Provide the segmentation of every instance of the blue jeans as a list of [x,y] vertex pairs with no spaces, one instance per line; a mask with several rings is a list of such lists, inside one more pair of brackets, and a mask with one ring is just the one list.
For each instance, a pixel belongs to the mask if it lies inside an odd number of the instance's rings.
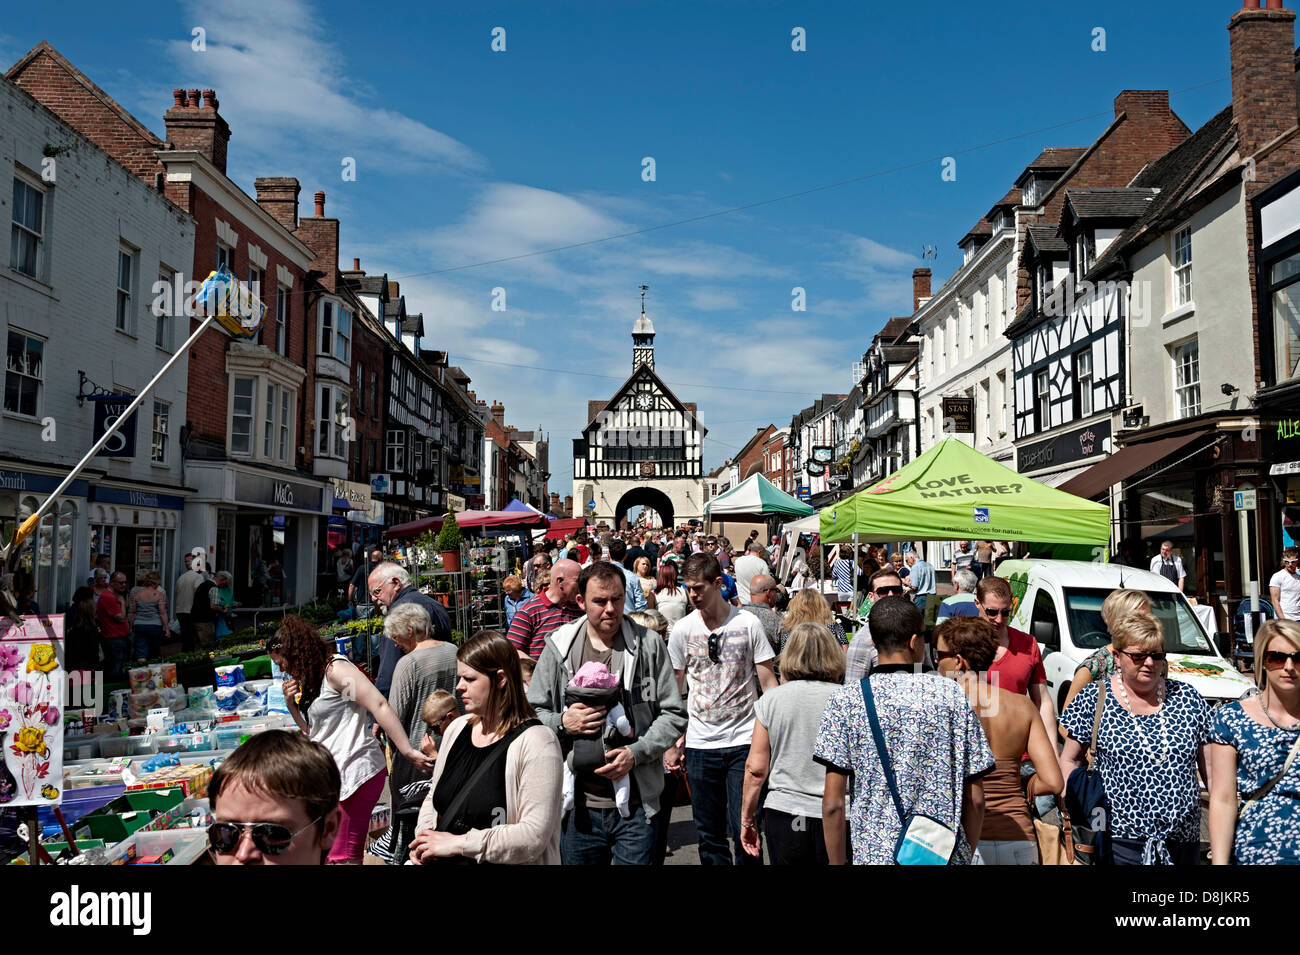
[[142,660],[158,659],[161,655],[161,646],[165,632],[161,626],[146,626],[136,625],[134,632],[134,650],[136,658]]
[[128,637],[120,638],[104,638],[103,642],[109,679],[115,679],[124,675],[124,669],[123,665],[128,649]]
[[[749,745],[716,749],[685,749],[686,770],[690,788],[693,814],[699,838],[698,847],[701,865],[762,865],[762,860],[745,854],[740,841],[740,815],[745,764],[749,753]],[[726,842],[729,829],[732,841],[731,850]],[[732,861],[733,849],[736,861]]]
[[651,865],[657,827],[647,821],[643,806],[637,806],[625,820],[616,809],[576,808],[564,813],[562,820],[561,857],[563,865]]

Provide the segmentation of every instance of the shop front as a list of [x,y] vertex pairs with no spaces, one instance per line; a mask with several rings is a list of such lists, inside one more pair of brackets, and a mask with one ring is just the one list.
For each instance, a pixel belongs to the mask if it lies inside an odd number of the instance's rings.
[[111,567],[126,574],[128,583],[134,587],[142,573],[153,572],[159,575],[161,584],[168,592],[183,569],[180,565],[178,534],[185,503],[184,497],[146,489],[95,485],[90,491],[88,505],[90,559],[103,554],[110,554]]
[[364,526],[353,517],[358,513],[365,515],[369,513],[372,500],[370,485],[332,477],[326,491],[330,495],[332,504],[330,514],[319,519],[316,596],[320,598],[327,597],[337,590],[346,587],[347,582],[338,578],[339,557],[346,553],[353,559],[359,559],[363,548],[369,543]]
[[1286,547],[1300,547],[1300,407],[1289,410],[1283,410],[1270,417],[1261,426],[1264,460],[1270,463],[1268,481],[1272,506],[1259,514],[1263,531],[1261,535],[1261,555],[1265,568],[1276,569],[1279,564],[1281,552]]
[[[23,546],[18,567],[33,575],[35,587],[34,598],[43,613],[60,613],[67,609],[76,588],[84,583],[92,570],[88,557],[87,507],[88,481],[78,480],[73,482],[41,521],[38,529]],[[48,494],[58,487],[64,475],[15,469],[0,469],[0,540],[11,540],[17,528],[37,510]]]
[[1060,487],[1105,457],[1111,450],[1112,428],[1110,418],[1102,418],[1081,427],[1072,428],[1042,440],[1016,444],[1016,470],[1019,474],[1052,487]]
[[184,551],[203,545],[214,570],[228,570],[234,578],[234,600],[245,608],[292,606],[307,602],[315,596],[317,553],[327,491],[325,483],[290,479],[273,472],[194,462],[187,464],[187,478],[199,491],[186,505]]

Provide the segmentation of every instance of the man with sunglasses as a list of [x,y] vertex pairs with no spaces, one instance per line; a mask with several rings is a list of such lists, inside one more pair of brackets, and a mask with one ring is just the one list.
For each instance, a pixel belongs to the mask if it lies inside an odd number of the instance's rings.
[[1300,565],[1300,550],[1294,547],[1287,547],[1282,553],[1282,569],[1273,575],[1269,582],[1270,593],[1273,606],[1279,619],[1300,620],[1300,574],[1296,571]]
[[1013,606],[1012,591],[1007,581],[1000,577],[986,577],[977,582],[975,603],[981,618],[992,624],[997,634],[998,648],[988,671],[988,683],[1015,694],[1027,694],[1039,710],[1050,739],[1057,740],[1055,711],[1049,694],[1046,690],[1046,676],[1040,649],[1037,643],[1030,635],[1009,627]]
[[[434,639],[446,642],[451,640],[451,625],[448,613],[441,603],[422,593],[410,583],[410,576],[406,569],[396,563],[386,562],[378,565],[370,572],[367,582],[371,599],[381,607],[386,615],[395,607],[408,603],[413,603],[423,608],[429,615],[432,625],[430,634]],[[404,652],[388,636],[379,635],[380,665],[374,682],[382,695],[387,697],[391,688],[394,671]]]
[[726,602],[721,589],[721,568],[713,555],[702,553],[688,557],[683,569],[684,585],[694,609],[672,628],[667,649],[678,683],[688,688],[688,722],[685,736],[665,756],[665,767],[672,771],[685,762],[695,823],[699,834],[699,856],[702,865],[732,865],[733,854],[726,841],[730,830],[736,865],[761,864],[761,856],[751,857],[742,849],[740,812],[745,768],[753,732],[756,677],[764,692],[776,687],[773,663],[775,654],[757,617]]
[[240,747],[216,770],[209,785],[209,797],[214,820],[208,831],[210,849],[218,865],[324,865],[339,828],[342,813],[339,806],[340,774],[328,749],[300,734],[272,729],[254,736]]
[[[869,624],[864,622],[851,641],[846,654],[845,684],[858,682],[869,674],[877,665],[878,653],[870,634]],[[870,606],[889,596],[904,596],[905,590],[902,580],[892,565],[887,565],[871,575],[868,601]]]

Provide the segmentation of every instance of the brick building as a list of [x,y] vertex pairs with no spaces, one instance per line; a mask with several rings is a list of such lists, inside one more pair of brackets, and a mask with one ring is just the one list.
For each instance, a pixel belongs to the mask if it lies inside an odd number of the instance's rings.
[[161,141],[44,41],[10,69],[8,76],[68,123],[185,211],[194,219],[193,259],[187,270],[199,280],[222,264],[260,293],[268,317],[255,340],[235,341],[219,330],[209,329],[190,350],[186,422],[179,431],[184,486],[196,492],[185,501],[183,547],[204,546],[214,567],[233,571],[237,601],[247,606],[273,601],[300,602],[314,594],[319,520],[328,510],[326,483],[313,473],[314,378],[306,316],[309,270],[315,254],[295,233],[297,182],[271,197],[270,212],[225,175],[230,128],[221,116],[215,90],[174,89],[172,106],[165,112],[166,141]]

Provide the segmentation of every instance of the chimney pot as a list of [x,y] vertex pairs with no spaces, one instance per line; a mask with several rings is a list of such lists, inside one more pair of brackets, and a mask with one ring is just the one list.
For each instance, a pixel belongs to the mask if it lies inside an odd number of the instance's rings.
[[1267,0],[1265,7],[1268,9],[1283,9],[1282,0]]
[[184,108],[186,104],[186,91],[182,88],[173,89],[174,104],[174,108]]
[[218,109],[218,102],[215,91],[211,89],[206,89],[202,91],[205,107],[214,110]]
[[358,257],[354,257],[353,262],[353,271],[360,271],[360,261]]
[[1260,8],[1260,0],[1243,0],[1243,9],[1256,9]]
[[197,89],[190,89],[188,92],[188,108],[199,108],[200,104],[200,91]]
[[325,198],[325,191],[319,190],[314,193],[315,217],[320,218],[324,218]]

